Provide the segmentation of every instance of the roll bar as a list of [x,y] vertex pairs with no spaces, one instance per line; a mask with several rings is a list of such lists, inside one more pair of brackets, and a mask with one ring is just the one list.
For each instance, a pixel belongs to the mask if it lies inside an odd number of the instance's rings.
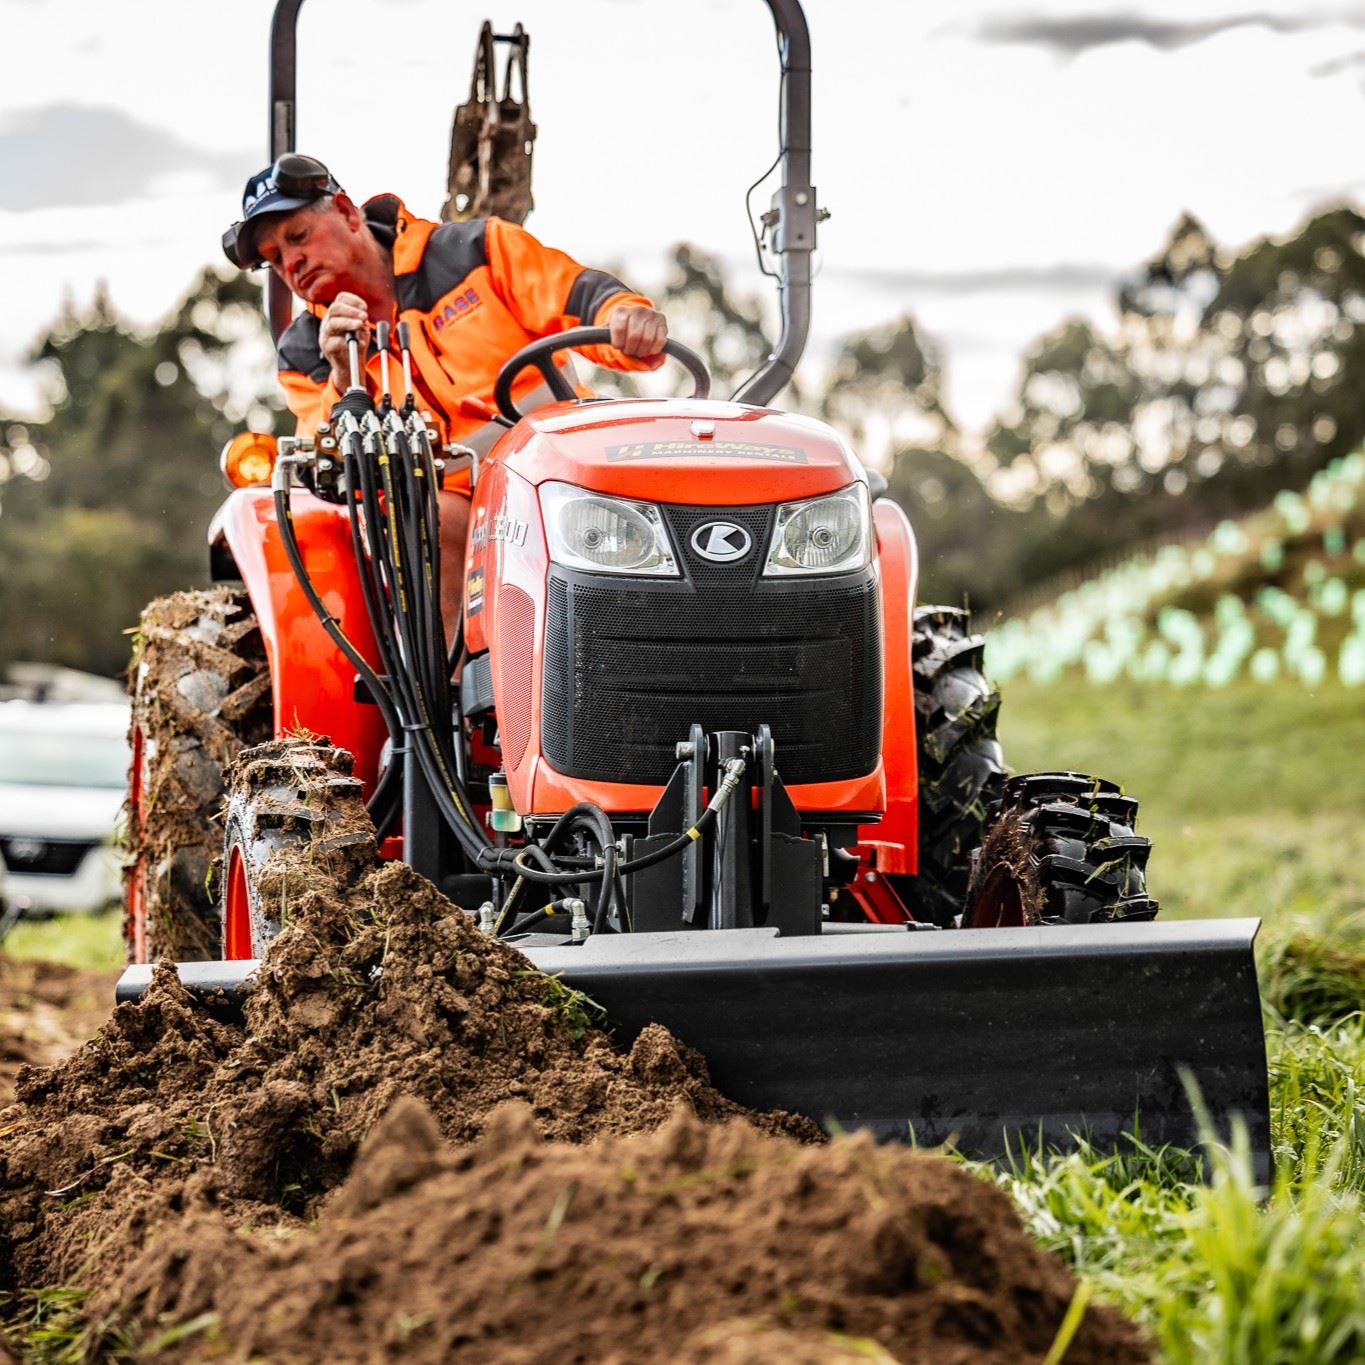
[[[782,184],[765,219],[772,229],[771,248],[780,261],[779,286],[781,329],[778,343],[759,370],[735,392],[736,400],[757,405],[766,404],[788,383],[805,348],[811,317],[811,260],[820,213],[810,178],[811,138],[811,78],[809,29],[799,0],[766,0],[778,34],[781,71],[780,121]],[[271,161],[296,148],[297,56],[297,19],[304,0],[277,0],[271,23],[268,137]],[[272,274],[267,285],[267,313],[272,334],[277,340],[292,317],[292,299],[286,284]]]

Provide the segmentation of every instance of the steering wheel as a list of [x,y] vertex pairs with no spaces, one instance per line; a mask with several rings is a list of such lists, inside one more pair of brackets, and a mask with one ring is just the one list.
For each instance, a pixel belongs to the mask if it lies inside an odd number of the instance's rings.
[[[513,380],[529,365],[535,365],[553,396],[562,401],[579,401],[579,397],[552,358],[555,353],[566,348],[610,344],[610,329],[606,327],[578,327],[534,341],[518,351],[501,367],[496,380],[494,397],[501,414],[515,423],[524,417],[512,399]],[[690,398],[706,399],[710,392],[710,375],[705,362],[695,351],[670,338],[661,353],[679,361],[694,378],[694,388]]]

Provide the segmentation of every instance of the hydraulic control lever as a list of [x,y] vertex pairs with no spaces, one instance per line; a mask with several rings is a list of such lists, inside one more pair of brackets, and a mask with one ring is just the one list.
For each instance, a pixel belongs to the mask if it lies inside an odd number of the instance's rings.
[[300,468],[300,478],[318,496],[332,502],[342,502],[345,497],[345,464],[349,454],[359,454],[361,441],[377,429],[375,405],[365,385],[359,333],[351,330],[346,334],[349,374],[349,384],[318,431],[318,449],[313,466]]
[[412,375],[411,355],[408,323],[400,321],[396,328],[401,357],[405,392],[404,400],[399,414],[406,420],[415,409]]
[[358,331],[349,331],[346,336],[350,377],[348,387],[334,406],[329,419],[335,427],[339,439],[345,435],[344,419],[349,416],[359,423],[365,415],[374,413],[374,405],[364,381],[364,374]]
[[359,340],[359,333],[353,330],[346,334],[350,380],[347,392],[364,391],[361,375],[361,364]]
[[389,354],[390,324],[382,321],[376,324],[376,345],[379,353],[380,367],[380,391],[381,397],[379,412],[381,417],[387,414],[392,408],[392,401],[389,374]]

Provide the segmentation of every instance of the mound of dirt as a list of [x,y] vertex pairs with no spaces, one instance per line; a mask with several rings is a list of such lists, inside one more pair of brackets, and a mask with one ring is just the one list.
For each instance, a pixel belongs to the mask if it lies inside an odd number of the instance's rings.
[[[193,1004],[170,965],[159,967],[144,1001],[117,1008],[100,1034],[60,1067],[19,1071],[18,1105],[0,1115],[0,1285],[67,1283],[93,1245],[120,1261],[157,1200],[175,1202],[195,1169],[207,1168],[217,1198],[244,1203],[249,1217],[305,1215],[346,1176],[359,1143],[398,1096],[421,1097],[448,1138],[461,1143],[479,1135],[490,1110],[511,1097],[525,1100],[544,1136],[570,1142],[655,1128],[680,1104],[712,1121],[746,1113],[710,1087],[702,1060],[660,1028],[647,1029],[624,1055],[589,1021],[587,1002],[532,969],[522,955],[479,932],[470,919],[403,864],[375,864],[373,839],[351,837],[369,826],[358,798],[348,798],[309,845],[277,853],[262,879],[263,892],[287,906],[286,927],[267,954],[242,1026],[224,1000],[206,1007]],[[320,744],[312,756],[273,743],[247,752],[243,765],[288,765],[309,797],[350,770],[348,757]],[[821,1134],[804,1118],[754,1115],[755,1122],[812,1141]]]
[[[137,1332],[161,1323],[200,1322],[201,1330],[166,1353],[169,1358],[381,1360],[626,1361],[649,1359],[780,1362],[878,1358],[944,1365],[1037,1360],[1047,1353],[1075,1289],[1071,1276],[1023,1234],[1004,1195],[945,1160],[856,1138],[817,1148],[758,1133],[742,1120],[707,1126],[682,1109],[652,1135],[604,1138],[587,1148],[544,1141],[531,1108],[518,1102],[495,1111],[477,1143],[452,1149],[422,1102],[404,1098],[372,1131],[351,1173],[314,1227],[289,1238],[239,1232],[197,1191],[181,1223],[161,1235],[92,1307],[97,1318]],[[1148,1359],[1139,1334],[1110,1310],[1088,1311],[1065,1359],[1119,1365]]]
[[[711,1088],[701,1058],[655,1026],[623,1053],[593,1024],[590,1003],[540,974],[402,864],[377,865],[344,757],[318,745],[259,747],[242,758],[298,777],[298,819],[317,837],[275,855],[261,883],[285,926],[266,957],[243,1023],[225,1000],[193,1003],[168,965],[139,1004],[120,1006],[97,1036],[58,1067],[20,1070],[17,1103],[0,1112],[0,1296],[22,1287],[75,1287],[64,1329],[79,1335],[72,1358],[105,1359],[120,1341],[156,1359],[636,1359],[649,1352],[688,1360],[827,1360],[876,1349],[897,1360],[1036,1360],[1051,1344],[1075,1289],[1064,1267],[1029,1243],[1004,1197],[943,1159],[875,1148],[859,1138],[826,1146],[806,1119],[746,1112]],[[1137,1330],[1108,1308],[1091,1308],[1067,1360],[1146,1360]],[[340,801],[318,822],[319,781]],[[5,1315],[17,1339],[25,1325],[13,1303]]]
[[48,1066],[63,1059],[94,1034],[109,1014],[116,973],[83,970],[55,963],[15,959],[0,953],[0,1107],[13,1099],[15,1077],[23,1065]]

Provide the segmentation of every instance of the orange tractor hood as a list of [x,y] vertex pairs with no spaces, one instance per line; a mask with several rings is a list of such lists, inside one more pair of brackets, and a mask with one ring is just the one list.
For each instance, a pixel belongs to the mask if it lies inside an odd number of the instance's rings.
[[705,504],[749,504],[796,500],[831,492],[866,477],[842,437],[827,425],[814,419],[726,401],[630,399],[573,405],[560,403],[531,415],[499,441],[491,455],[533,485],[553,479],[601,492],[653,502]]

